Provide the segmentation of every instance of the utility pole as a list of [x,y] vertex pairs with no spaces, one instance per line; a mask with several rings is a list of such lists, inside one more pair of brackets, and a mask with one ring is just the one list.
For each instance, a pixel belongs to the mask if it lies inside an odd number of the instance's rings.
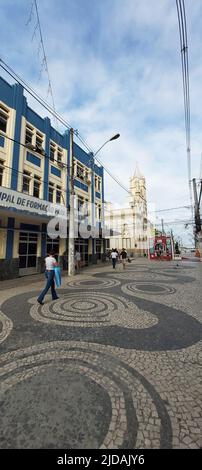
[[[70,165],[69,172],[70,170],[69,187],[69,229],[68,252],[68,276],[74,276],[75,272],[74,245],[75,235],[74,226],[75,228],[74,221],[74,176],[73,153],[73,139],[74,131],[72,127],[70,130],[70,148],[69,153],[70,151],[69,159]],[[116,134],[105,142],[96,152],[92,154],[93,158],[92,169],[92,179],[94,176],[94,158],[107,143],[120,137],[120,134]],[[94,186],[92,183],[92,188]],[[93,223],[94,225],[94,218]]]
[[196,183],[196,179],[195,178],[191,181],[193,181],[193,187],[194,199],[195,217],[195,246],[197,249],[198,236],[197,234],[201,231],[201,227],[200,212],[200,208],[197,191]]
[[161,220],[162,230],[162,234],[163,236],[165,232],[164,231],[164,222],[162,218]]
[[69,158],[70,164],[70,168],[69,189],[69,230],[68,251],[68,275],[72,277],[75,273],[74,247],[74,176],[73,155],[73,139],[74,131],[72,127],[70,130],[70,154]]

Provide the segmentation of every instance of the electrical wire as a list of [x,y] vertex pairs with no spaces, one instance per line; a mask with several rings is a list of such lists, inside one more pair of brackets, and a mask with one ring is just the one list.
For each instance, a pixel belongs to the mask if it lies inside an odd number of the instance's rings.
[[[19,83],[23,85],[24,89],[35,99],[51,114],[56,117],[57,120],[64,126],[70,130],[72,128],[71,124],[62,117],[55,111],[51,107],[39,94],[34,91],[32,87],[25,82],[18,74],[16,74],[14,70],[9,66],[0,58],[0,66],[13,78]],[[130,195],[130,192],[112,173],[103,163],[96,155],[95,159],[104,169],[106,173],[108,173],[111,178],[125,191]],[[88,143],[83,139],[78,130],[74,130],[74,134],[77,138],[92,155],[95,153]]]
[[192,200],[191,179],[191,150],[190,127],[190,103],[189,80],[189,74],[188,51],[187,34],[186,19],[186,15],[185,11],[184,0],[176,0],[177,12],[179,28],[180,39],[181,57],[182,67],[183,89],[184,106],[185,120],[186,147],[187,153],[188,180],[191,206],[192,214],[193,216],[193,204]]
[[192,206],[179,206],[177,207],[164,209],[156,210],[148,212],[148,214],[155,213],[164,212],[176,210],[183,209],[188,209]]
[[[37,21],[37,25],[39,30],[40,40],[41,45],[43,54],[43,59],[42,64],[45,65],[45,70],[47,74],[48,80],[48,94],[50,90],[50,92],[53,108],[55,112],[55,105],[53,91],[50,75],[49,70],[47,56],[45,50],[45,48],[43,38],[41,25],[38,8],[37,1],[38,0],[34,0],[34,4],[36,12]],[[55,117],[55,122],[57,127],[58,127],[58,123],[56,118]]]
[[[24,147],[27,151],[31,150],[29,151],[33,150],[26,145],[28,144],[25,144],[2,133],[0,133],[0,137],[1,135],[2,137],[7,139]],[[55,159],[51,160],[49,156],[47,154],[38,152],[37,151],[33,149],[34,152],[39,153],[40,156],[44,156],[45,158],[49,158],[52,163],[57,163],[58,165],[58,160]],[[62,162],[61,165],[61,166],[63,165],[68,168],[68,164],[66,164]],[[33,147],[35,147],[34,145]]]

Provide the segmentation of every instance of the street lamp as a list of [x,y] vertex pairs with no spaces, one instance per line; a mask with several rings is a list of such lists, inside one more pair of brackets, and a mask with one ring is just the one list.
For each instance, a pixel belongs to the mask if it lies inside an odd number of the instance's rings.
[[[74,131],[71,127],[70,132],[70,180],[69,191],[70,195],[69,214],[69,230],[68,253],[68,275],[72,277],[75,273],[74,249],[74,181],[73,158],[73,137]],[[93,152],[93,161],[95,157],[106,144],[111,141],[118,139],[121,135],[118,133],[116,134],[106,141],[102,145],[94,154]]]
[[95,153],[93,153],[94,158],[106,144],[111,141],[118,139],[120,136],[120,134],[118,133],[116,134],[109,139],[105,142],[104,143]]

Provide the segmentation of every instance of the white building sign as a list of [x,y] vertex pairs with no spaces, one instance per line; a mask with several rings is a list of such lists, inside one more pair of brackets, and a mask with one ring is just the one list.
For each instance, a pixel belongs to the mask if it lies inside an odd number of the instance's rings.
[[10,209],[14,209],[18,211],[27,212],[38,215],[42,216],[53,217],[58,217],[67,219],[67,211],[66,207],[58,204],[54,204],[47,201],[36,198],[23,193],[22,193],[6,188],[0,186],[0,207],[4,207]]

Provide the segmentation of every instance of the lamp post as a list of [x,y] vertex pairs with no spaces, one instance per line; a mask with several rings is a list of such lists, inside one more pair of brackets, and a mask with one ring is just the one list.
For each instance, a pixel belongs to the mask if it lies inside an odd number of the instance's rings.
[[[93,182],[95,181],[94,178],[94,161],[95,157],[108,142],[118,139],[120,136],[119,132],[109,139],[105,141],[99,149],[94,153],[92,153],[92,160],[93,158],[92,167],[92,194],[94,191],[94,186]],[[93,261],[96,254],[96,245],[95,238],[93,238],[92,241],[92,251]],[[92,225],[94,225],[95,213],[95,207],[94,205],[93,211],[94,211],[92,215]],[[103,212],[103,207],[102,209],[102,219],[104,215]]]
[[118,139],[120,136],[120,134],[118,133],[116,134],[106,141],[104,143],[95,153],[93,153],[94,158],[106,144],[111,141]]
[[70,170],[69,183],[69,231],[68,252],[68,274],[69,276],[73,276],[75,272],[74,251],[74,178],[73,157],[73,137],[74,131],[72,127],[70,130],[70,165],[69,172]]
[[[74,179],[73,156],[73,139],[74,131],[71,127],[70,132],[70,167],[69,190],[69,198],[70,196],[69,205],[69,231],[68,252],[68,275],[72,277],[75,273],[74,247]],[[118,139],[120,136],[119,132],[106,141],[102,145],[93,155],[93,162],[95,157],[106,144],[111,141]],[[92,167],[92,182],[94,178],[93,164]]]

